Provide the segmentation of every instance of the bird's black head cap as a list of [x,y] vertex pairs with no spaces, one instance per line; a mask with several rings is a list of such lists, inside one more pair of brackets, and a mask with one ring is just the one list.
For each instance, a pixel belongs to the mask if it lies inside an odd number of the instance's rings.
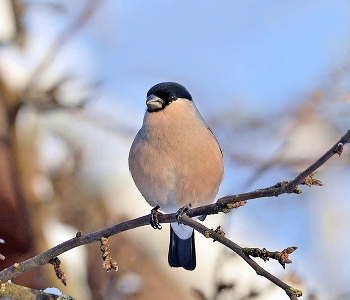
[[178,99],[179,98],[184,98],[189,100],[192,101],[192,97],[185,87],[177,83],[173,82],[165,82],[157,84],[150,89],[147,94],[147,98],[152,94],[160,98],[164,101],[165,106]]

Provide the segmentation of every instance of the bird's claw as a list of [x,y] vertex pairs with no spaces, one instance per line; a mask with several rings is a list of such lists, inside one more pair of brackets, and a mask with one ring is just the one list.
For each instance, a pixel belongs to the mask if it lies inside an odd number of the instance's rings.
[[191,204],[187,204],[189,205],[186,205],[178,210],[176,214],[176,219],[179,225],[181,222],[181,217],[186,214],[187,211],[191,208]]
[[157,210],[161,207],[157,206],[151,210],[150,222],[150,226],[151,225],[153,229],[157,229],[161,230],[162,228],[162,227],[159,222],[158,217],[159,214],[162,214]]

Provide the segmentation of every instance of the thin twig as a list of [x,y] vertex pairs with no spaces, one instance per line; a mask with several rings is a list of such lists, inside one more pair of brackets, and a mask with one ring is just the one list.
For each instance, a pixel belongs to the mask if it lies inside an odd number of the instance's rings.
[[284,290],[287,294],[293,300],[302,295],[302,292],[288,285],[279,279],[268,272],[260,266],[249,256],[245,254],[244,249],[230,240],[224,236],[218,233],[213,230],[211,230],[198,222],[190,218],[185,214],[180,217],[180,222],[191,227],[205,236],[205,237],[210,238],[221,243],[231,249],[241,257],[254,269],[257,274],[266,278],[270,281]]
[[285,265],[293,262],[289,259],[289,254],[293,253],[298,247],[294,246],[293,246],[285,248],[281,251],[269,251],[265,248],[261,249],[257,248],[243,248],[243,250],[245,254],[253,257],[258,257],[264,260],[264,262],[268,261],[270,258],[273,259],[277,260],[282,266],[285,270]]

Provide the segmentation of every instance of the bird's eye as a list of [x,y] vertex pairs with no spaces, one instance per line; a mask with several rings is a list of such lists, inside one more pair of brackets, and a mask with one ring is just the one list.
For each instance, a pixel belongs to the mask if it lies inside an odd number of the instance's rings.
[[169,95],[169,102],[175,101],[177,98],[175,94],[171,93]]

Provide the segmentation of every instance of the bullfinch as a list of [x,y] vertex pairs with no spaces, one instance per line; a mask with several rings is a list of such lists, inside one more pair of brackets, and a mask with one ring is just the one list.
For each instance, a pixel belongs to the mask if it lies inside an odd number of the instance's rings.
[[[172,82],[163,82],[154,86],[148,91],[146,103],[147,107],[141,128],[138,132],[132,144],[129,155],[129,168],[135,184],[147,202],[154,207],[158,207],[166,213],[173,213],[186,206],[195,207],[212,203],[217,194],[224,172],[222,151],[214,135],[201,116],[194,103],[190,94],[182,85]],[[182,267],[187,270],[194,270],[196,266],[196,260],[193,228],[185,225],[171,222],[170,231],[170,240],[168,260],[171,267]]]

